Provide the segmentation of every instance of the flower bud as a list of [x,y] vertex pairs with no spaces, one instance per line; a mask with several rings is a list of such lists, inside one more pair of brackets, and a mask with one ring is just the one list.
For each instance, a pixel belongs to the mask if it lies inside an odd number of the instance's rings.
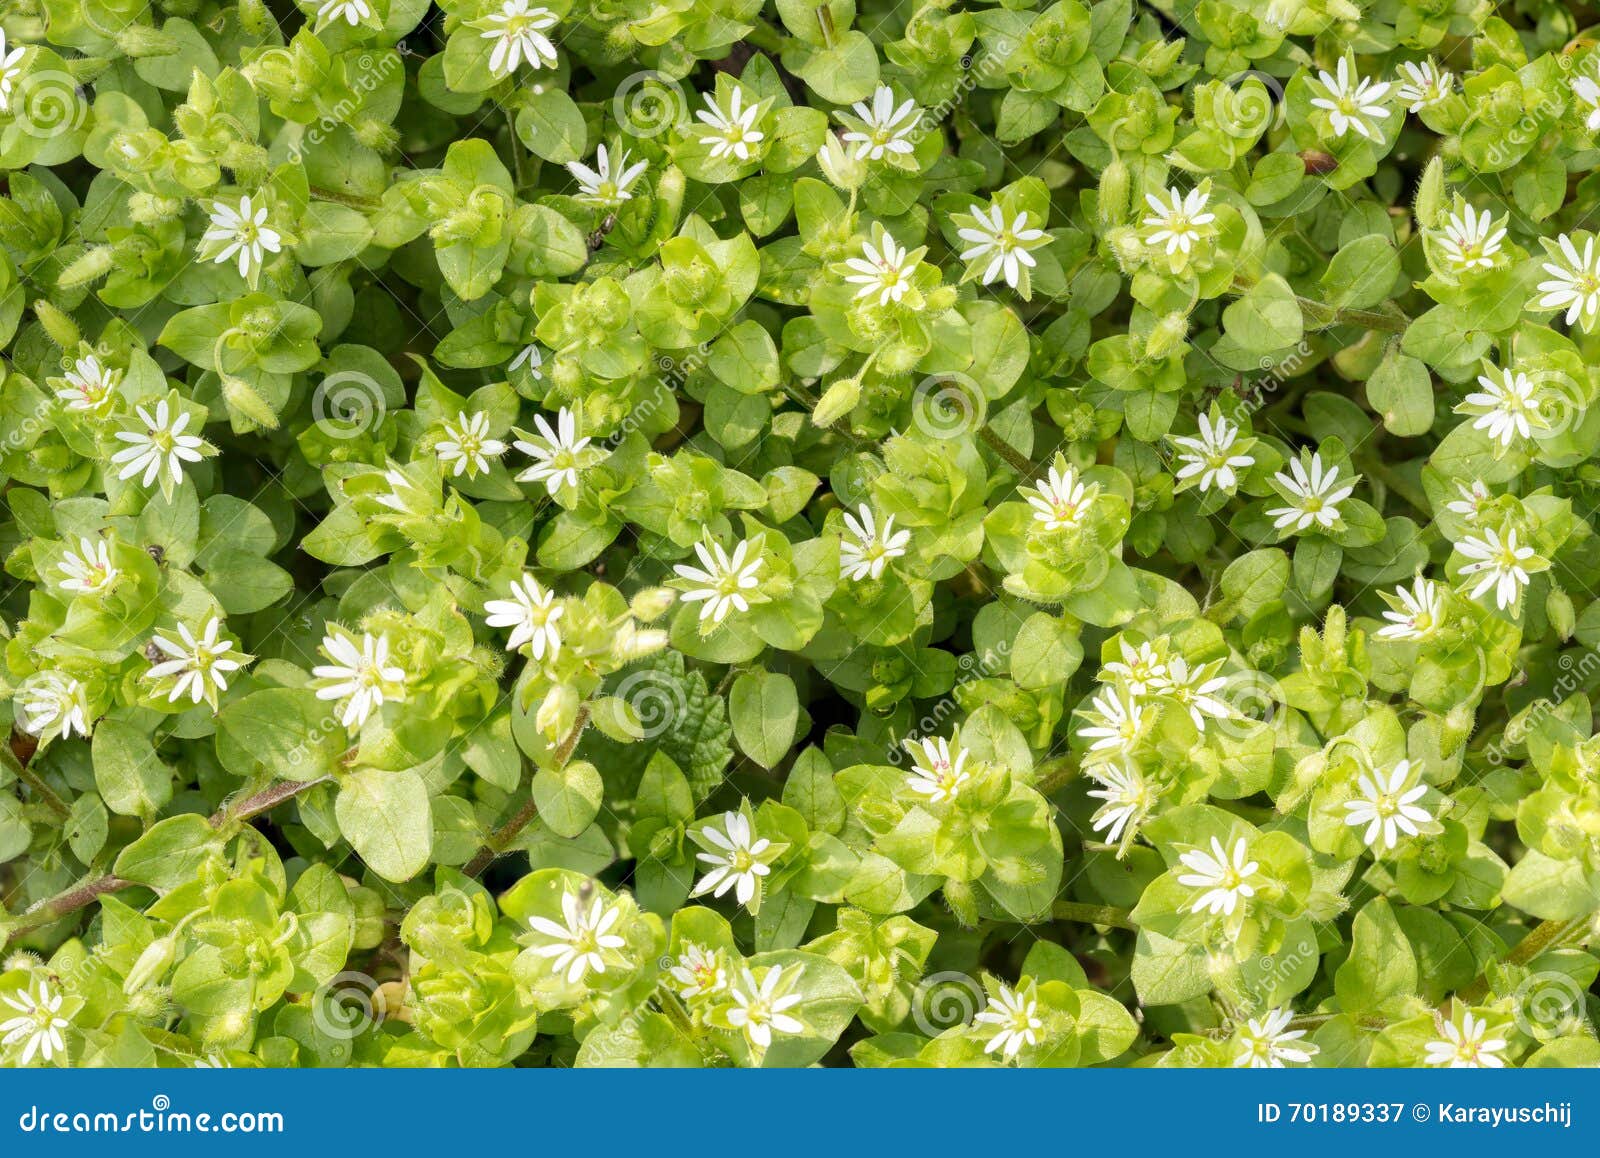
[[131,996],[160,981],[175,960],[177,947],[175,937],[169,934],[153,941],[143,951],[125,978],[123,988],[125,994]]
[[852,150],[845,146],[834,134],[828,133],[825,142],[816,155],[816,160],[826,179],[836,187],[847,191],[859,188],[866,176],[866,166],[864,162],[855,158]]
[[1108,226],[1120,224],[1128,214],[1131,186],[1131,175],[1128,165],[1119,157],[1115,157],[1107,166],[1101,176],[1097,209],[1101,225]]
[[1418,224],[1424,228],[1437,228],[1443,219],[1445,210],[1445,185],[1442,159],[1436,154],[1427,164],[1418,185],[1415,203],[1415,214]]
[[826,391],[816,405],[813,415],[813,422],[820,427],[830,426],[854,409],[860,398],[861,389],[859,381],[852,379],[843,379],[832,384]]
[[653,622],[666,612],[676,600],[676,592],[669,588],[652,587],[643,589],[634,595],[630,605],[630,611],[634,618],[643,622]]
[[1550,625],[1564,643],[1571,638],[1575,629],[1575,612],[1572,599],[1565,591],[1558,587],[1553,587],[1546,598],[1545,611]]
[[1153,359],[1162,359],[1174,352],[1187,336],[1188,320],[1186,315],[1173,311],[1162,317],[1146,338],[1146,355]]
[[175,218],[182,212],[183,204],[180,199],[141,192],[133,194],[129,200],[129,215],[135,222],[145,225],[155,225]]
[[34,312],[49,339],[58,347],[64,350],[77,348],[82,339],[81,333],[77,325],[70,315],[48,301],[41,299],[33,303]]
[[65,289],[78,288],[92,283],[110,272],[116,263],[116,251],[110,244],[92,247],[67,266],[59,275],[57,281],[58,286]]

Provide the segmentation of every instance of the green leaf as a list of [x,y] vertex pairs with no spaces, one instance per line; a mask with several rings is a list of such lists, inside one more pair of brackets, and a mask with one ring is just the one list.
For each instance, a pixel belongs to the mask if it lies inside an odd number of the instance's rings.
[[732,730],[741,750],[762,767],[774,768],[785,756],[794,738],[799,708],[795,687],[789,676],[766,672],[745,672],[735,679],[730,694],[729,705]]

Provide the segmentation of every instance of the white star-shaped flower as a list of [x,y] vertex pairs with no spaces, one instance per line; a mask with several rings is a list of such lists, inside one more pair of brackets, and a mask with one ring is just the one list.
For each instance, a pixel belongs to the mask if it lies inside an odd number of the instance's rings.
[[53,671],[40,673],[25,682],[18,696],[24,718],[21,724],[24,731],[41,739],[55,738],[68,739],[74,732],[87,739],[91,729],[86,686],[75,677]]
[[110,557],[110,544],[108,540],[82,537],[77,552],[68,549],[56,569],[66,577],[58,581],[58,587],[76,594],[97,593],[109,586],[121,573],[112,563]]
[[577,894],[564,892],[561,903],[565,925],[540,916],[529,916],[529,924],[533,931],[551,939],[553,943],[534,947],[531,951],[537,956],[550,959],[552,971],[558,975],[564,973],[568,984],[577,984],[588,971],[603,975],[607,969],[606,953],[625,947],[625,938],[611,931],[621,916],[620,906],[607,904],[598,892],[586,910]]
[[974,204],[971,211],[975,224],[958,229],[958,237],[969,245],[959,253],[962,261],[988,258],[988,264],[980,277],[981,284],[988,285],[1002,277],[1010,288],[1018,288],[1023,268],[1036,268],[1037,262],[1028,249],[1045,239],[1047,234],[1041,229],[1029,226],[1029,213],[1022,210],[1008,223],[1000,206],[995,204],[986,206]]
[[844,264],[854,272],[845,277],[845,282],[859,286],[854,297],[858,300],[877,295],[877,304],[881,306],[900,301],[910,287],[911,273],[919,262],[888,233],[880,230],[875,243],[872,238],[862,242],[862,256],[848,258]]
[[759,553],[752,554],[750,540],[740,540],[730,556],[718,542],[696,542],[695,551],[701,566],[697,567],[684,564],[674,564],[674,572],[689,585],[683,596],[685,603],[704,602],[698,620],[720,624],[731,611],[748,611],[749,603],[745,593],[758,588],[764,563]]
[[1413,642],[1425,639],[1437,631],[1444,619],[1444,594],[1440,585],[1419,575],[1410,590],[1401,584],[1392,595],[1383,596],[1392,608],[1384,612],[1382,617],[1390,622],[1376,631],[1377,638]]
[[1138,738],[1144,723],[1144,707],[1131,693],[1123,700],[1115,688],[1102,691],[1093,698],[1090,712],[1086,714],[1092,723],[1079,728],[1078,736],[1090,740],[1090,751],[1105,751],[1126,752]]
[[435,451],[442,464],[451,470],[453,477],[459,477],[464,473],[471,477],[490,471],[492,460],[503,454],[508,447],[504,441],[490,437],[489,416],[481,411],[470,415],[460,411],[454,423],[445,423],[443,427],[445,438],[435,444]]
[[1516,528],[1510,528],[1503,540],[1494,527],[1485,527],[1481,537],[1469,536],[1456,545],[1457,550],[1471,561],[1460,569],[1461,576],[1477,574],[1483,576],[1470,591],[1471,597],[1477,598],[1493,588],[1498,609],[1507,610],[1516,604],[1522,591],[1530,581],[1530,575],[1525,565],[1536,555],[1532,547],[1518,545]]
[[914,151],[914,142],[910,139],[920,121],[920,112],[911,98],[896,106],[894,93],[888,86],[879,85],[874,92],[870,106],[865,102],[856,102],[852,108],[861,125],[861,129],[851,129],[842,134],[843,141],[855,145],[854,160],[880,160],[887,154],[906,155]]
[[905,749],[913,756],[913,768],[906,782],[911,791],[928,798],[929,803],[936,804],[954,799],[971,780],[971,773],[964,769],[970,753],[958,745],[953,752],[947,739],[941,737],[903,741]]
[[739,162],[747,162],[753,154],[753,147],[764,140],[764,133],[755,128],[760,105],[743,106],[743,92],[735,86],[727,112],[723,110],[712,95],[704,96],[705,109],[696,112],[696,117],[713,130],[712,135],[699,137],[699,143],[709,147],[712,160],[731,156]]
[[1442,1027],[1443,1037],[1426,1045],[1425,1064],[1447,1068],[1505,1068],[1506,1060],[1500,1055],[1509,1044],[1503,1037],[1488,1037],[1489,1029],[1487,1020],[1476,1018],[1472,1012],[1466,1011],[1459,1027],[1453,1020],[1444,1023]]
[[725,990],[729,983],[723,952],[695,943],[686,943],[668,971],[669,975],[678,986],[679,999],[690,1001],[714,995]]
[[1292,527],[1298,533],[1311,528],[1326,529],[1334,527],[1339,519],[1338,505],[1353,493],[1355,483],[1340,484],[1338,465],[1324,469],[1319,453],[1313,453],[1309,474],[1301,459],[1290,460],[1290,473],[1278,472],[1273,478],[1286,493],[1285,500],[1291,505],[1267,510],[1267,516],[1275,518],[1274,527],[1279,530]]
[[1033,510],[1033,519],[1047,531],[1075,528],[1081,524],[1099,494],[1099,484],[1080,482],[1075,470],[1069,465],[1062,468],[1052,465],[1047,472],[1046,478],[1034,485],[1019,487],[1019,493]]
[[202,241],[217,248],[211,260],[215,263],[221,263],[237,256],[238,271],[241,277],[251,280],[263,265],[266,253],[278,254],[281,250],[281,235],[267,225],[268,211],[266,205],[253,205],[250,195],[244,195],[235,208],[221,201],[213,202],[209,212],[210,226],[202,236]]
[[1586,129],[1592,133],[1600,129],[1600,84],[1591,76],[1580,74],[1571,79],[1570,88],[1580,107],[1578,111],[1583,114]]
[[1394,111],[1381,104],[1391,87],[1388,82],[1375,82],[1370,78],[1353,78],[1349,58],[1340,58],[1334,74],[1319,70],[1317,81],[1327,93],[1326,97],[1314,97],[1310,102],[1312,106],[1326,110],[1335,136],[1341,138],[1351,129],[1365,139],[1382,141],[1381,130],[1367,120],[1382,121]]
[[28,46],[19,44],[8,49],[4,30],[0,28],[0,111],[11,111],[10,100],[13,84],[20,72],[19,63]]
[[557,65],[556,48],[545,33],[559,22],[557,16],[545,7],[530,7],[528,0],[504,0],[499,11],[473,23],[473,27],[480,29],[480,38],[495,41],[488,63],[491,74],[500,77],[510,76],[525,62],[534,70]]
[[179,623],[178,630],[181,642],[156,634],[151,642],[169,658],[151,666],[146,675],[154,681],[176,676],[168,694],[168,703],[175,703],[187,694],[193,704],[207,702],[216,710],[217,694],[227,689],[227,676],[243,666],[243,659],[227,654],[233,651],[234,642],[217,638],[222,623],[218,617],[212,616],[198,639],[185,624]]
[[1505,368],[1476,378],[1481,390],[1469,393],[1456,408],[1457,413],[1476,416],[1472,428],[1483,430],[1504,449],[1508,449],[1518,438],[1531,439],[1534,429],[1547,430],[1549,425],[1541,410],[1540,391],[1531,377],[1520,370]]
[[771,840],[756,837],[748,818],[740,812],[729,811],[723,814],[720,827],[710,823],[690,834],[703,850],[696,858],[710,868],[694,886],[691,897],[710,893],[719,898],[733,890],[739,904],[756,909],[762,878],[770,874],[771,868],[764,858],[771,848]]
[[353,27],[372,16],[372,11],[366,0],[325,0],[318,9],[317,18],[319,26],[344,20],[347,25]]
[[206,444],[202,438],[184,433],[192,415],[186,411],[174,416],[167,399],[160,399],[153,415],[142,406],[136,408],[137,415],[147,428],[145,432],[116,432],[115,438],[131,445],[112,454],[111,463],[122,466],[117,477],[126,481],[143,471],[141,485],[148,488],[161,474],[164,465],[171,483],[162,484],[176,486],[183,481],[184,463],[201,462]]
[[617,159],[614,173],[606,145],[602,144],[597,147],[596,166],[591,168],[579,162],[569,162],[566,167],[580,185],[579,200],[605,207],[615,207],[632,198],[631,186],[649,167],[645,160],[628,166],[628,150],[623,150]]
[[1023,986],[1024,992],[1018,992],[1001,983],[996,994],[988,999],[985,1009],[974,1018],[974,1022],[997,1027],[997,1031],[985,1045],[985,1054],[1000,1052],[1007,1061],[1013,1060],[1024,1046],[1032,1047],[1037,1044],[1037,1034],[1043,1027],[1043,1021],[1036,1016],[1037,1001],[1030,986]]
[[114,396],[122,373],[105,367],[95,355],[91,354],[75,360],[74,366],[62,375],[67,387],[57,391],[56,396],[64,402],[67,410],[80,413],[102,413]]
[[1215,222],[1215,215],[1207,210],[1208,196],[1197,188],[1183,194],[1175,188],[1168,188],[1165,192],[1166,200],[1148,192],[1145,199],[1152,213],[1143,218],[1142,224],[1149,230],[1145,241],[1151,246],[1164,246],[1167,255],[1191,253],[1194,244],[1203,238],[1206,232],[1203,227]]
[[730,1025],[742,1032],[753,1047],[764,1052],[772,1043],[774,1033],[799,1034],[805,1031],[803,1023],[787,1012],[802,1002],[804,995],[788,991],[801,979],[802,967],[796,966],[789,970],[770,965],[759,984],[749,968],[744,968],[729,992],[735,1006],[726,1015]]
[[1163,686],[1167,672],[1167,661],[1149,641],[1140,642],[1137,646],[1131,644],[1124,638],[1118,638],[1120,659],[1104,664],[1104,672],[1121,680],[1132,696],[1143,696],[1153,686]]
[[1291,1009],[1283,1008],[1271,1011],[1261,1018],[1252,1018],[1236,1030],[1234,1043],[1239,1050],[1233,1061],[1234,1068],[1285,1068],[1287,1064],[1305,1065],[1320,1051],[1316,1045],[1301,1041],[1307,1031],[1303,1029],[1288,1029],[1293,1017]]
[[1141,773],[1134,767],[1122,762],[1108,762],[1086,767],[1085,771],[1097,781],[1100,787],[1089,789],[1086,794],[1103,802],[1092,818],[1091,830],[1104,833],[1105,842],[1116,844],[1130,826],[1136,828],[1155,803],[1156,795]]
[[1235,713],[1227,703],[1215,697],[1227,684],[1227,678],[1214,673],[1220,668],[1220,661],[1198,665],[1191,670],[1186,657],[1176,656],[1169,662],[1165,676],[1153,689],[1158,695],[1176,702],[1187,710],[1197,730],[1204,734],[1208,719],[1232,719]]
[[1405,78],[1396,87],[1396,98],[1407,106],[1410,113],[1417,113],[1445,99],[1452,91],[1454,78],[1450,72],[1439,69],[1430,57],[1420,62],[1402,62],[1399,67]]
[[564,487],[577,488],[581,472],[590,465],[593,456],[588,450],[591,438],[577,436],[576,414],[564,406],[558,411],[555,429],[542,414],[534,417],[538,435],[514,442],[515,448],[535,459],[534,463],[515,477],[518,482],[543,482],[552,498]]
[[1446,503],[1446,510],[1475,522],[1481,515],[1485,507],[1495,498],[1481,479],[1473,479],[1470,484],[1457,483],[1459,498]]
[[1496,226],[1489,210],[1475,211],[1471,205],[1465,205],[1459,213],[1452,213],[1438,238],[1438,244],[1447,261],[1455,271],[1462,272],[1472,269],[1488,269],[1494,266],[1507,232],[1504,223]]
[[507,366],[508,373],[515,371],[520,368],[526,366],[531,377],[536,380],[542,379],[542,369],[543,355],[538,346],[530,343],[522,348]]
[[1232,916],[1241,903],[1255,895],[1255,886],[1250,883],[1250,878],[1258,874],[1259,864],[1249,859],[1247,842],[1241,837],[1235,841],[1230,855],[1217,837],[1211,837],[1210,853],[1197,849],[1181,854],[1179,858],[1181,864],[1190,871],[1178,877],[1178,884],[1205,891],[1192,903],[1191,912],[1208,912],[1212,915]]
[[1402,758],[1386,776],[1383,772],[1363,773],[1358,778],[1359,797],[1345,803],[1345,825],[1352,827],[1367,826],[1361,838],[1369,848],[1382,851],[1395,849],[1401,834],[1416,836],[1421,831],[1418,826],[1430,823],[1433,817],[1415,803],[1426,794],[1427,788],[1423,783],[1407,788],[1411,775],[1411,761]]
[[1239,427],[1220,415],[1213,420],[1207,412],[1198,415],[1199,437],[1173,435],[1170,440],[1181,450],[1176,459],[1182,464],[1175,476],[1180,483],[1196,478],[1198,489],[1204,493],[1215,486],[1225,491],[1232,491],[1238,482],[1237,471],[1254,465],[1254,458],[1247,454],[1236,454],[1233,449],[1241,432]]
[[341,701],[340,722],[346,728],[360,728],[374,711],[386,702],[404,703],[406,696],[406,672],[389,659],[390,646],[387,636],[363,633],[359,647],[352,637],[340,631],[326,634],[320,648],[331,663],[312,668],[317,682],[316,695],[319,700]]
[[553,660],[559,655],[562,641],[557,622],[562,618],[565,608],[556,602],[556,593],[544,589],[532,575],[525,575],[509,584],[509,599],[488,600],[485,604],[487,626],[514,628],[506,643],[506,650],[514,652],[524,646],[529,646],[534,661]]
[[1544,262],[1542,268],[1550,277],[1536,286],[1542,295],[1538,300],[1539,309],[1566,309],[1565,322],[1570,326],[1582,319],[1584,327],[1591,327],[1600,313],[1600,259],[1593,237],[1586,239],[1581,256],[1570,236],[1561,233],[1556,242],[1562,260]]
[[[65,1053],[65,1042],[62,1031],[68,1028],[70,1023],[59,1014],[63,1001],[62,995],[55,993],[47,981],[40,979],[33,990],[23,989],[13,994],[0,994],[0,1000],[17,1013],[0,1024],[0,1045],[8,1047],[23,1044],[19,1065],[26,1067],[37,1055],[46,1063],[53,1062],[57,1055]],[[4,38],[0,37],[0,48]]]
[[874,580],[880,579],[891,560],[905,556],[911,535],[909,530],[894,531],[894,516],[887,516],[880,531],[870,505],[862,503],[855,514],[845,511],[844,520],[849,534],[841,538],[840,551],[841,577],[856,581],[870,578]]

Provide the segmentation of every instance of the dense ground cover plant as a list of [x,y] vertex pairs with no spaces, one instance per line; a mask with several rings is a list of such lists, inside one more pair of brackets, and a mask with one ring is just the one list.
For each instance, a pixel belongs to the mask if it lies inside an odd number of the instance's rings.
[[0,1063],[31,1065],[1595,1065],[1600,758],[1590,698],[1600,666],[1598,406],[1600,43],[1578,5],[1471,1],[607,0],[12,0],[0,15],[0,447],[6,745],[0,747]]

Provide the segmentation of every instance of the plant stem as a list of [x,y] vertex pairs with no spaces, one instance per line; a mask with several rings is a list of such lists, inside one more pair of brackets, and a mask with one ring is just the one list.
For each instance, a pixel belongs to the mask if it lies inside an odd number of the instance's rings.
[[1005,462],[1023,478],[1032,478],[1038,471],[1039,467],[1007,443],[986,425],[978,429],[979,438],[999,455]]
[[63,819],[70,818],[71,808],[34,772],[25,763],[17,762],[10,769],[49,809]]
[[[1592,912],[1572,919],[1547,919],[1536,926],[1500,959],[1501,964],[1516,966],[1527,964],[1544,952],[1577,944],[1587,939],[1592,933],[1596,914]],[[1461,999],[1469,1003],[1482,999],[1489,991],[1490,981],[1485,973],[1458,994]]]
[[381,208],[381,201],[314,186],[309,189],[310,196],[314,199],[338,203],[366,212],[374,212]]
[[[467,864],[463,870],[468,877],[476,877],[504,852],[521,832],[536,816],[537,808],[531,795],[512,817],[489,836],[484,845]],[[586,703],[580,707],[572,729],[553,754],[554,767],[559,770],[569,761],[590,719],[590,706]]]
[[1302,296],[1297,296],[1297,301],[1306,315],[1320,327],[1330,327],[1336,325],[1354,325],[1403,335],[1410,323],[1410,319],[1398,311],[1347,309],[1338,309]]
[[324,776],[310,781],[288,781],[279,783],[230,805],[225,804],[208,820],[212,827],[219,830],[230,823],[247,821],[319,785],[331,782],[332,777]]
[[1128,911],[1116,907],[1068,901],[1058,901],[1053,904],[1051,914],[1053,919],[1071,921],[1136,931],[1137,927]]

